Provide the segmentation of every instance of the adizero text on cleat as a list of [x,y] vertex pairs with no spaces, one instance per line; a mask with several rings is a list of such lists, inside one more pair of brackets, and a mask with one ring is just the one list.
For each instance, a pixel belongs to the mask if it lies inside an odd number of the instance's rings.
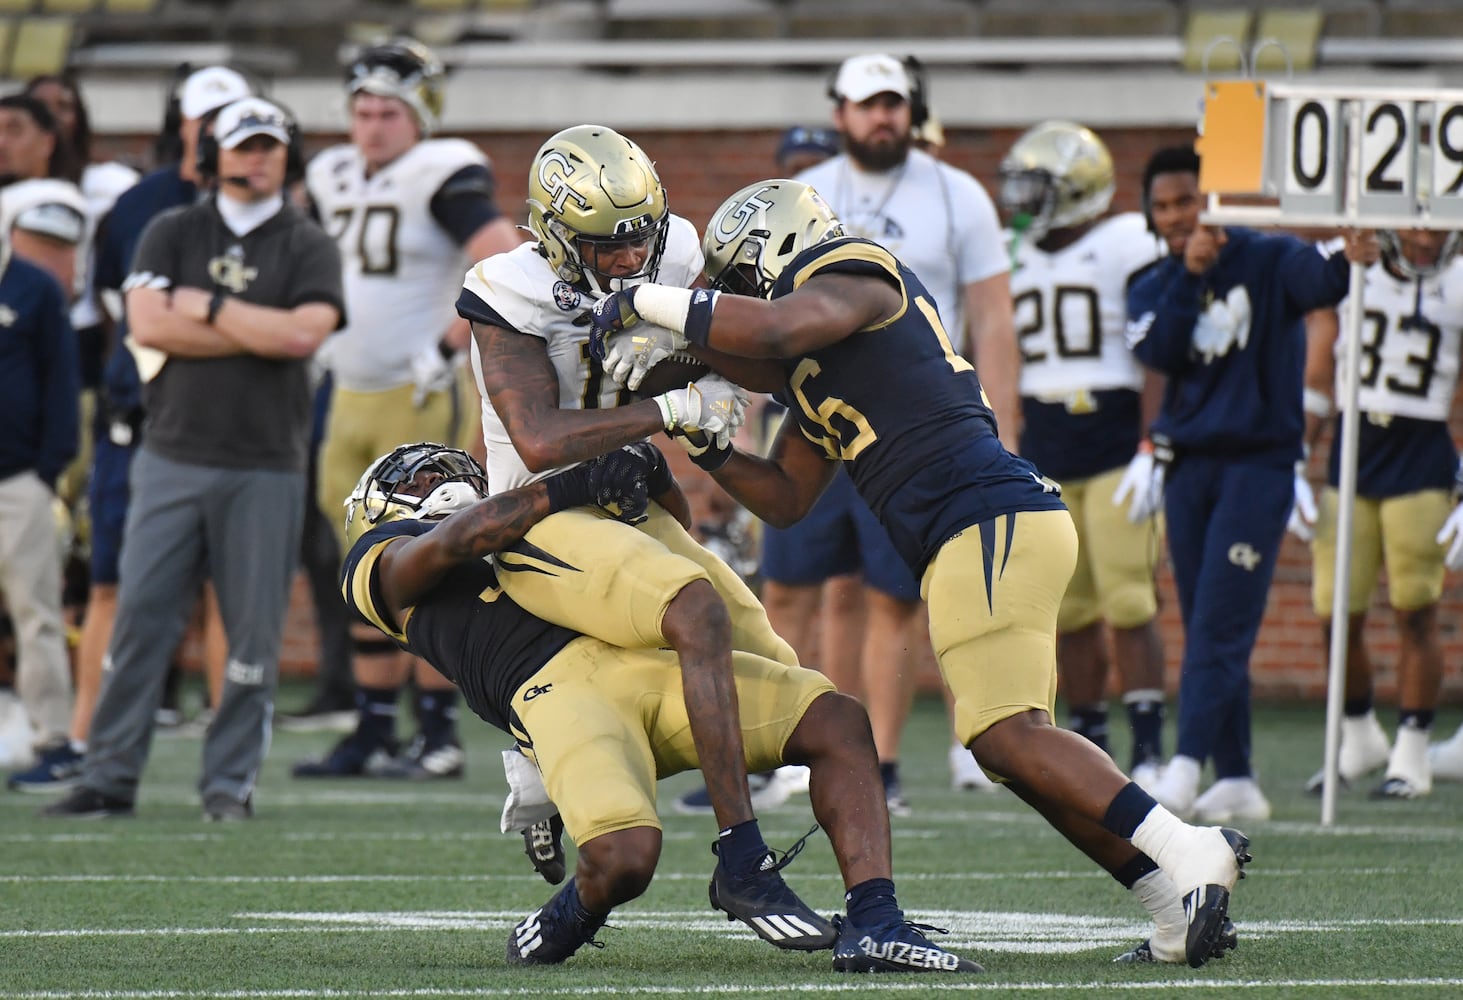
[[832,947],[838,935],[836,927],[809,907],[786,885],[779,872],[800,852],[812,830],[779,859],[770,852],[757,871],[747,878],[733,876],[719,860],[708,889],[711,906],[726,913],[728,920],[740,920],[753,930],[759,937],[779,948],[802,951],[816,951]]
[[845,917],[834,917],[838,932],[833,958],[833,969],[839,972],[906,972],[982,973],[985,969],[977,963],[944,950],[931,942],[922,932],[928,930],[945,932],[929,925],[900,921],[879,929],[858,928]]

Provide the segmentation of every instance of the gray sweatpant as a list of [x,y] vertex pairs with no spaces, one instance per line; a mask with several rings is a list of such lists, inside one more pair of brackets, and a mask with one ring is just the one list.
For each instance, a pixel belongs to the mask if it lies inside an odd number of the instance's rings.
[[213,582],[228,640],[228,662],[221,700],[204,740],[200,791],[204,799],[222,795],[244,802],[250,795],[269,744],[280,645],[293,572],[298,558],[305,492],[304,473],[218,468],[174,462],[150,451],[144,444],[135,456],[130,472],[131,496],[120,560],[117,617],[104,668],[104,679],[90,733],[82,784],[111,796],[133,799],[147,758],[168,665],[205,576]]

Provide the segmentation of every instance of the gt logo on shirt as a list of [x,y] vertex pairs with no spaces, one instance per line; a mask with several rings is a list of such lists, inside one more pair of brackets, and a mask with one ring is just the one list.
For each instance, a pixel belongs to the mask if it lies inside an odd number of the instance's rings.
[[1238,542],[1231,545],[1228,551],[1228,559],[1232,564],[1252,573],[1261,561],[1261,556],[1249,543]]
[[524,692],[523,699],[525,702],[533,700],[541,695],[549,693],[552,689],[553,685],[550,683],[543,685],[534,685],[530,687]]

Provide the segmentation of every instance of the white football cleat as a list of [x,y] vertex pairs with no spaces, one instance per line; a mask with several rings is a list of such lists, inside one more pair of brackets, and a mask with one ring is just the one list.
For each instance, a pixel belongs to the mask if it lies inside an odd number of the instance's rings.
[[1155,800],[1181,819],[1187,819],[1193,814],[1200,778],[1201,767],[1198,761],[1184,755],[1176,755],[1163,769],[1157,781],[1147,791]]
[[1408,725],[1399,726],[1396,743],[1391,752],[1384,780],[1371,794],[1372,798],[1410,799],[1422,797],[1430,793],[1432,788],[1432,773],[1429,760],[1428,743],[1429,731]]
[[1220,779],[1194,801],[1194,811],[1197,821],[1213,824],[1226,824],[1238,821],[1267,821],[1271,815],[1271,806],[1253,777]]
[[949,752],[949,760],[953,790],[962,791],[973,791],[994,792],[999,789],[999,784],[991,780],[975,760],[971,751],[957,743],[952,745]]
[[1152,790],[1159,780],[1162,773],[1162,765],[1155,761],[1146,761],[1133,768],[1130,778],[1144,790],[1152,794]]
[[1431,745],[1429,749],[1429,759],[1433,778],[1442,781],[1463,781],[1463,724],[1449,740]]
[[[1373,712],[1369,711],[1365,716],[1354,718],[1343,718],[1341,725],[1341,740],[1338,758],[1338,776],[1344,788],[1388,764],[1392,743]],[[1306,785],[1306,792],[1320,794],[1324,780],[1324,768],[1310,778]]]

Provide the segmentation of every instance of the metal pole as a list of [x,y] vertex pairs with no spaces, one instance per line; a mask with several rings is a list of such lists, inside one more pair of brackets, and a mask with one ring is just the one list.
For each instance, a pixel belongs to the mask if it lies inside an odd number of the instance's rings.
[[[1355,507],[1360,417],[1358,410],[1361,332],[1364,313],[1362,299],[1366,267],[1358,263],[1350,264],[1349,289],[1343,317],[1344,358],[1341,396],[1337,409],[1344,415],[1342,425],[1339,486],[1326,717],[1321,826],[1334,825],[1340,736],[1347,660],[1351,550]],[[1360,195],[1361,155],[1361,135],[1359,127],[1359,102],[1347,103],[1348,175],[1346,214],[1355,226]]]

